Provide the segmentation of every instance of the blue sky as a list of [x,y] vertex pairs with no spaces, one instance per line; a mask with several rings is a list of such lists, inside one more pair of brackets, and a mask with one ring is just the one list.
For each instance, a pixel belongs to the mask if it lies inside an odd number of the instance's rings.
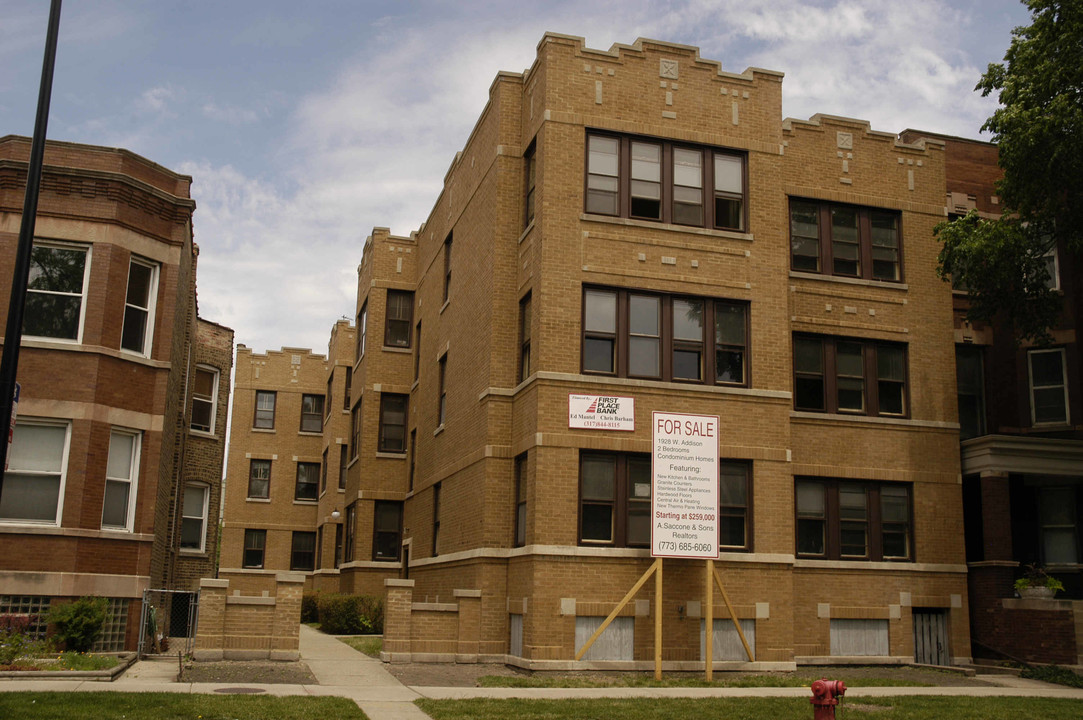
[[[341,315],[352,316],[362,244],[375,225],[406,235],[424,222],[456,151],[462,149],[497,71],[524,71],[533,61],[536,46],[545,31],[583,36],[590,47],[604,49],[643,37],[694,45],[731,72],[754,66],[783,71],[783,115],[804,119],[818,112],[867,119],[876,130],[896,132],[913,127],[974,138],[996,102],[972,91],[988,63],[1002,60],[1013,27],[1030,22],[1024,5],[1013,0],[664,0],[512,2],[379,2],[335,0],[203,0],[140,2],[129,0],[67,0],[63,11],[49,128],[49,138],[126,148],[194,179],[196,241],[200,245],[199,298],[201,316],[235,328],[237,341],[259,352],[290,345],[325,352],[330,327]],[[48,11],[46,0],[2,0],[0,21],[0,134],[32,135]]]

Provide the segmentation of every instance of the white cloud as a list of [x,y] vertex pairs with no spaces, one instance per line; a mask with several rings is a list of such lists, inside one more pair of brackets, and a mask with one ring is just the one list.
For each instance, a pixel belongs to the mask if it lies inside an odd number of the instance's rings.
[[208,102],[203,105],[202,110],[204,117],[214,121],[235,125],[251,124],[257,121],[259,117],[257,113],[250,109],[231,106],[220,106],[212,102]]
[[135,106],[138,110],[143,112],[161,114],[169,112],[169,104],[178,97],[177,91],[173,88],[169,86],[155,86],[144,91],[135,102]]

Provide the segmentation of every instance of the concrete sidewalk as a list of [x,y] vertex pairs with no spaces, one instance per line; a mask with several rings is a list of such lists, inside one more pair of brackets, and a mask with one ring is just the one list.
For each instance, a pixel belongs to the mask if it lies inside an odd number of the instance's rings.
[[[146,660],[135,663],[121,678],[112,683],[77,680],[0,680],[0,691],[61,691],[219,693],[240,688],[274,696],[300,695],[345,697],[351,699],[373,720],[428,720],[428,716],[413,704],[415,699],[512,698],[560,699],[587,698],[634,698],[809,697],[809,689],[801,687],[781,688],[531,688],[406,687],[391,675],[381,662],[356,651],[334,638],[302,625],[300,629],[300,655],[318,681],[319,685],[212,683],[177,683],[178,665],[176,659]],[[992,684],[987,687],[871,687],[847,689],[846,699],[910,695],[982,697],[1004,696],[1061,698],[1083,700],[1083,690],[1002,675],[981,675],[977,678]]]

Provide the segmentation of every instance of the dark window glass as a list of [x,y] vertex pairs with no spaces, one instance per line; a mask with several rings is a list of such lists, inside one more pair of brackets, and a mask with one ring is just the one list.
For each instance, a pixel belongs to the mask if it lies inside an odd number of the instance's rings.
[[271,460],[259,459],[255,459],[250,461],[250,474],[248,486],[248,497],[265,499],[269,497]]
[[901,254],[900,215],[896,212],[807,200],[795,200],[790,201],[791,268],[796,271],[819,273],[823,272],[839,276],[894,282],[901,281]]
[[584,337],[583,366],[585,372],[615,373],[617,296],[615,292],[592,290],[586,290],[584,297]]
[[318,497],[318,487],[320,471],[320,463],[298,462],[295,489],[295,500],[316,500]]
[[295,531],[292,535],[291,562],[290,569],[297,571],[314,571],[315,565],[316,533]]
[[264,563],[264,554],[266,542],[266,530],[246,529],[244,537],[244,545],[243,552],[242,567],[249,568],[262,568]]
[[133,258],[130,262],[121,344],[121,348],[148,355],[151,348],[146,347],[149,330],[151,304],[154,299],[153,292],[155,283],[156,267]]
[[984,374],[983,369],[983,347],[971,345],[958,345],[956,349],[956,367],[958,402],[960,426],[960,438],[964,440],[985,434]]
[[794,405],[796,409],[818,411],[888,416],[904,416],[908,414],[907,387],[907,353],[905,345],[862,340],[815,336],[794,336]]
[[403,504],[399,502],[387,501],[376,501],[374,505],[374,519],[373,560],[386,561],[399,561],[401,544],[401,531]]
[[273,429],[275,416],[276,393],[272,391],[256,391],[256,401],[253,427],[261,429]]
[[324,396],[320,395],[304,394],[302,397],[301,420],[300,430],[304,432],[322,432],[324,415]]
[[749,527],[750,517],[750,475],[748,463],[722,462],[720,466],[719,479],[719,524],[720,532],[719,543],[722,548],[728,550],[751,550]]
[[413,292],[388,290],[387,294],[386,325],[384,345],[392,347],[409,348],[411,343],[411,329],[414,298]]
[[524,453],[515,458],[514,465],[515,501],[515,517],[514,546],[519,547],[524,546],[526,542],[526,513],[527,509],[526,480],[526,465],[527,455]]
[[408,396],[388,393],[381,393],[381,404],[379,434],[379,448],[380,452],[399,453],[406,453],[406,432],[405,427]]
[[795,485],[795,502],[797,533],[797,555],[835,560],[912,560],[912,535],[910,486],[901,484],[828,479],[798,479]]
[[35,244],[32,248],[23,322],[23,335],[74,340],[79,340],[81,328],[85,278],[88,254],[87,248],[61,247]]

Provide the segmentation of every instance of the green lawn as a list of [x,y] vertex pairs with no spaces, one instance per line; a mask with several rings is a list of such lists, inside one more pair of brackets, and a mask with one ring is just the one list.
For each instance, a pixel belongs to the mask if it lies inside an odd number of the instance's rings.
[[378,657],[382,649],[382,637],[364,636],[351,636],[349,637],[337,637],[338,640],[367,655],[373,657]]
[[[653,699],[546,700],[419,700],[415,703],[435,720],[503,720],[510,717],[519,720],[688,720],[692,718],[716,718],[722,720],[810,720],[813,709],[806,698]],[[839,716],[844,719],[907,720],[1083,720],[1083,701],[1035,698],[889,697],[844,699]]]
[[343,698],[302,696],[282,697],[244,695],[214,695],[167,693],[81,692],[64,693],[54,692],[0,692],[0,717],[23,720],[56,720],[60,718],[93,718],[97,720],[324,720],[331,718],[346,720],[367,720],[366,715],[350,700]]
[[[673,677],[657,680],[651,675],[630,675],[595,678],[584,676],[500,676],[487,675],[478,678],[478,687],[551,688],[653,687],[689,688],[710,687],[760,688],[771,687],[808,687],[821,676],[805,676],[786,673],[729,677],[724,673],[718,673],[719,679],[709,682],[700,677]],[[841,673],[833,678],[844,681],[848,687],[932,687],[937,683],[903,679],[868,677],[848,678]]]

